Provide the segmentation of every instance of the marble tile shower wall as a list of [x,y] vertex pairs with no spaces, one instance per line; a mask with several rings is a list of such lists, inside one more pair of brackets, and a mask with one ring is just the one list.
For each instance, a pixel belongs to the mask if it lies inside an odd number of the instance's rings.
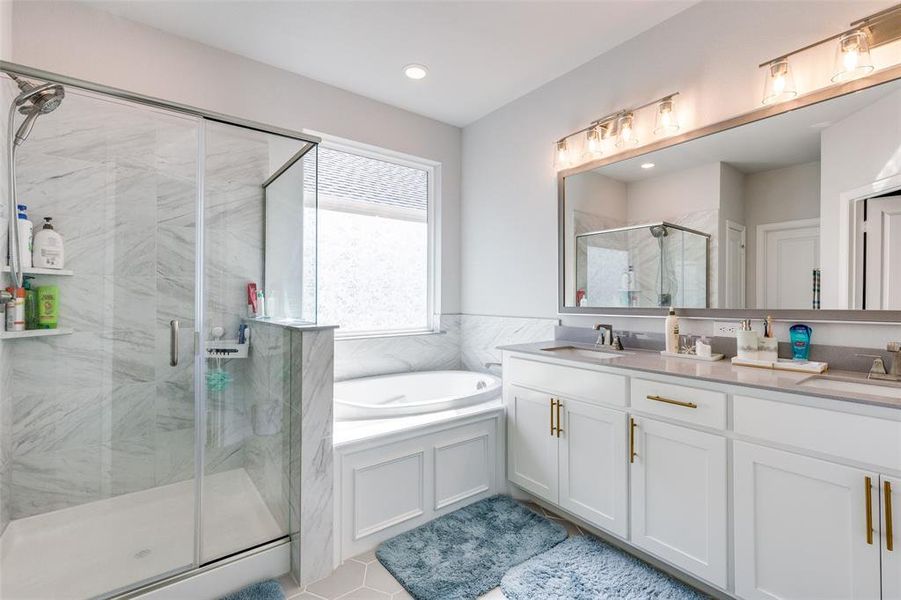
[[[75,329],[72,335],[15,342],[8,354],[14,387],[0,397],[0,426],[9,420],[10,442],[7,472],[0,485],[3,513],[15,519],[194,477],[194,388],[192,360],[194,321],[197,141],[198,125],[194,120],[73,93],[59,109],[39,123],[19,154],[19,196],[35,222],[49,215],[66,241],[67,265],[76,275],[52,280],[61,288],[61,325]],[[262,183],[269,158],[264,144],[232,135],[222,125],[207,132],[206,191],[206,290],[209,321],[200,328],[206,336],[211,324],[222,325],[232,338],[245,311],[243,284],[262,277]],[[250,428],[250,413],[244,401],[248,386],[242,361],[232,361],[233,386],[210,402],[206,473],[244,466],[246,454],[243,442]],[[181,321],[180,366],[169,367],[169,320]]]
[[495,349],[499,345],[554,339],[554,326],[559,324],[559,319],[505,317],[459,314],[441,315],[441,334],[337,340],[335,346],[335,377],[336,381],[375,375],[415,371],[464,369],[479,371],[498,371],[484,367],[486,362],[500,362],[500,353]]

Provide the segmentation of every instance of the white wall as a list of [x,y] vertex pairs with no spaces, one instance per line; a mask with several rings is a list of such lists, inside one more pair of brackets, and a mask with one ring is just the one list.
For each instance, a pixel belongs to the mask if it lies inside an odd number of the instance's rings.
[[[892,2],[744,2],[703,2],[464,128],[463,137],[464,196],[462,225],[463,313],[548,317],[556,314],[557,282],[556,180],[553,165],[553,140],[619,108],[637,104],[679,90],[682,130],[691,130],[759,107],[764,75],[756,66],[767,59],[845,29],[850,21],[889,6]],[[796,82],[801,92],[827,84],[834,49],[826,47],[794,60]],[[661,325],[652,319],[643,328],[658,329]],[[566,317],[565,321],[582,323],[592,320]]]
[[[442,312],[459,312],[460,279],[460,129],[294,74],[110,15],[75,2],[17,2],[13,5],[11,60],[20,64],[294,130],[313,130],[441,162],[442,228]],[[2,35],[11,19],[3,18]],[[0,45],[5,50],[8,43],[6,34]]]

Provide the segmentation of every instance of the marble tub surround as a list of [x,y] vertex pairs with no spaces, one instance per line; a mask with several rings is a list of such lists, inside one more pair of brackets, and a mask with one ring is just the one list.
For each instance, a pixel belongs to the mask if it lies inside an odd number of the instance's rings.
[[[827,362],[832,370],[868,373],[873,361],[872,356],[882,356],[885,365],[891,365],[891,354],[884,347],[880,348],[830,345],[813,343],[810,350],[810,361]],[[666,347],[663,333],[650,332],[620,331],[615,329],[615,334],[620,336],[624,347],[630,349],[661,351]],[[554,339],[572,341],[587,344],[594,344],[597,338],[597,332],[592,329],[584,327],[558,326],[555,330]],[[722,354],[728,359],[737,354],[735,337],[707,336],[712,346],[712,352]],[[778,357],[783,358],[792,358],[791,344],[783,337],[779,344]],[[606,322],[603,317],[598,317],[601,322]],[[701,336],[691,334],[695,339]]]
[[[901,400],[881,396],[855,392],[834,392],[826,389],[798,385],[803,381],[810,378],[812,374],[739,366],[734,366],[727,360],[712,362],[702,362],[672,357],[665,357],[655,350],[631,350],[627,347],[624,353],[610,358],[590,358],[578,355],[566,356],[565,361],[645,372],[762,389],[774,392],[784,392],[897,409],[901,409]],[[594,344],[590,344],[557,339],[549,341],[503,346],[499,350],[521,353],[553,359],[555,354],[544,349],[573,344],[576,348],[595,349]],[[828,375],[866,383],[866,373],[829,369]]]
[[498,373],[497,369],[486,369],[485,362],[500,362],[500,352],[495,348],[499,345],[553,338],[554,326],[559,324],[559,319],[529,318],[460,314],[447,314],[440,317],[440,333],[416,335],[337,339],[335,347],[335,380],[339,381],[361,377],[413,371],[448,370],[463,369]]

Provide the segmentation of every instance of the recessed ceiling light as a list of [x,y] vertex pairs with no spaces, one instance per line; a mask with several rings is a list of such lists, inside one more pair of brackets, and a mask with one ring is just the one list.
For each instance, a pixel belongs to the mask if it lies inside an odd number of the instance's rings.
[[419,64],[410,64],[405,66],[403,70],[405,75],[410,79],[416,80],[420,80],[424,78],[428,75],[428,70],[426,66]]
[[641,164],[641,168],[644,169],[650,169],[654,167],[655,167],[655,163],[649,162]]

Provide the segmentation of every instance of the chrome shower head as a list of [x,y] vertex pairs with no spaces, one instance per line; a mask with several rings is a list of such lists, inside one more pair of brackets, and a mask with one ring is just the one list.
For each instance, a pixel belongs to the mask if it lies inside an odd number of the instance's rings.
[[658,225],[654,225],[649,227],[650,232],[653,237],[659,239],[668,235],[668,230],[666,226],[662,224]]
[[18,146],[22,144],[30,133],[35,121],[40,115],[47,114],[59,107],[65,96],[65,89],[60,84],[49,83],[38,85],[10,74],[22,92],[13,100],[20,113],[26,115],[26,119],[15,133],[14,145]]

